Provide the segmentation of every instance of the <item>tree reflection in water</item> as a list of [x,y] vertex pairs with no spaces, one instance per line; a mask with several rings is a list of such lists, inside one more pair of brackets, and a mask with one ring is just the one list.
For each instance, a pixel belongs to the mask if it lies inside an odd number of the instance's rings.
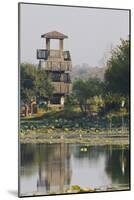
[[[129,183],[129,169],[130,165],[129,156],[129,149],[122,146],[118,147],[111,146],[107,148],[109,149],[108,150],[106,162],[106,171],[107,173],[112,179],[115,184],[118,183],[122,184]],[[117,152],[117,147],[120,150],[118,151]]]
[[20,160],[21,167],[21,174],[20,178],[21,188],[21,194],[27,194],[37,192],[42,194],[59,193],[65,193],[66,189],[71,187],[72,184],[78,184],[83,187],[86,183],[86,187],[90,187],[92,184],[95,188],[99,186],[95,184],[110,184],[108,183],[117,184],[129,184],[129,148],[121,146],[114,146],[110,145],[104,146],[89,146],[86,144],[69,144],[62,143],[58,144],[21,144],[21,162]]

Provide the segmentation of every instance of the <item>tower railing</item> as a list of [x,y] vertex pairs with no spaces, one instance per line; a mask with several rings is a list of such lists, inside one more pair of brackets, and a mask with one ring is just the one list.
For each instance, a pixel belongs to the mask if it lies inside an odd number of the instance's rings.
[[40,60],[39,64],[40,68],[41,68],[47,71],[71,71],[72,69],[72,65],[71,61],[62,61],[60,62],[56,61],[58,62],[54,61],[56,62],[50,61],[48,61]]
[[37,49],[37,59],[43,59],[45,60],[50,59],[51,61],[51,58],[58,59],[56,58],[62,59],[66,61],[71,61],[71,57],[69,51],[63,51],[59,50],[55,49],[57,50],[53,49],[49,50],[45,49]]

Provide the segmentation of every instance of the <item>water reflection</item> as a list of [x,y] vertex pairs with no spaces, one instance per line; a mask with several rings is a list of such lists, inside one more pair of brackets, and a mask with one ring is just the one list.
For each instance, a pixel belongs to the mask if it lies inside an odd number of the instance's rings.
[[120,147],[120,150],[117,151],[117,149],[111,147],[110,152],[109,150],[107,154],[106,165],[106,170],[107,174],[111,177],[114,183],[118,183],[118,176],[119,178],[120,176],[120,181],[119,183],[122,184],[129,182],[129,151],[128,149],[124,149],[124,147]]
[[60,144],[21,144],[21,168],[20,189],[22,195],[30,195],[34,193],[43,194],[55,193],[60,193],[64,192],[72,185],[79,185],[82,187],[98,187],[109,186],[112,184],[129,184],[129,149],[125,147],[119,146],[111,146],[113,145],[105,146],[90,146],[78,144],[66,144],[62,143]]
[[70,165],[70,152],[68,143],[66,146],[63,142],[62,144],[58,145],[45,145],[45,150],[46,151],[42,152],[42,148],[44,148],[44,145],[39,145],[38,149],[39,151],[39,162],[38,160],[39,165],[38,174],[39,176],[37,182],[37,190],[43,192],[45,187],[47,193],[50,191],[56,192],[57,191],[63,191],[66,185],[68,186],[70,183],[71,172]]

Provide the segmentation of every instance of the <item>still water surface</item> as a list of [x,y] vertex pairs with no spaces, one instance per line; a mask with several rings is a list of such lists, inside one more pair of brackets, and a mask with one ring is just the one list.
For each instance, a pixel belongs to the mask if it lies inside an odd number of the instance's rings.
[[111,187],[112,185],[125,184],[129,184],[129,151],[128,147],[107,145],[108,146],[90,146],[82,144],[66,144],[62,143],[60,144],[21,144],[21,151],[20,184],[20,191],[21,195],[43,194],[58,193],[66,193],[66,189],[71,187],[73,185],[79,185],[80,187],[101,188],[101,190],[105,191],[107,187]]

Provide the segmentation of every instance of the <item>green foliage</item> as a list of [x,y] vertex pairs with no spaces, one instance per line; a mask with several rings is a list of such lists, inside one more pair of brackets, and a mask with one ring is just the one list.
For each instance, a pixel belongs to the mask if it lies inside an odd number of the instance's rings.
[[93,98],[96,96],[98,96],[102,94],[104,85],[103,86],[103,82],[102,82],[97,78],[91,78],[87,80],[84,80],[78,79],[74,81],[73,86],[73,92],[74,96],[76,99],[78,104],[79,104],[82,111],[82,112],[86,112],[89,111],[89,107]]
[[21,100],[26,104],[30,104],[31,100],[33,99],[35,95],[34,90],[34,85],[35,87],[34,83],[36,72],[36,67],[34,65],[28,64],[21,64],[20,69],[20,79],[21,83],[20,87],[21,91],[20,94],[21,92]]
[[105,103],[105,112],[113,111],[116,110],[120,110],[122,102],[123,101],[125,101],[125,97],[121,96],[120,94],[116,93],[115,94],[110,92],[107,92],[104,96],[103,98]]
[[36,74],[34,82],[35,88],[36,98],[37,96],[40,101],[40,98],[45,96],[49,98],[51,97],[54,87],[53,86],[51,83],[51,82],[47,75],[45,71],[41,69],[38,69],[36,73]]
[[66,106],[75,105],[77,104],[77,101],[74,94],[73,93],[65,97],[65,104]]
[[71,188],[74,192],[74,190],[79,191],[81,190],[79,189],[81,189],[79,185],[72,185]]
[[117,93],[124,96],[127,95],[129,95],[129,76],[130,62],[129,58],[130,52],[129,44],[129,40],[121,40],[121,44],[116,47],[116,48],[112,50],[112,55],[110,59],[108,60],[107,64],[108,68],[105,74],[105,81],[107,88],[107,90],[112,92],[113,93]]
[[105,81],[103,82],[96,78],[90,78],[87,80],[78,79],[74,81],[73,86],[73,95],[77,103],[78,104],[79,104],[82,111],[83,112],[95,111],[95,107],[100,107],[100,108],[104,107],[103,111],[105,112],[109,112],[113,110],[120,110],[122,101],[124,101],[126,105],[124,105],[127,109],[128,111],[129,105],[129,73],[130,65],[129,54],[130,56],[129,40],[121,40],[121,43],[116,48],[112,50],[112,53],[111,57],[107,62],[107,69],[105,73]]
[[49,79],[45,71],[37,68],[37,66],[30,64],[26,63],[22,63],[20,67],[20,75],[21,83],[20,87],[21,91],[21,99],[24,103],[29,105],[33,99],[34,100],[38,101],[42,98],[41,97],[47,96],[49,99],[52,94],[54,88],[53,87],[50,80]]

